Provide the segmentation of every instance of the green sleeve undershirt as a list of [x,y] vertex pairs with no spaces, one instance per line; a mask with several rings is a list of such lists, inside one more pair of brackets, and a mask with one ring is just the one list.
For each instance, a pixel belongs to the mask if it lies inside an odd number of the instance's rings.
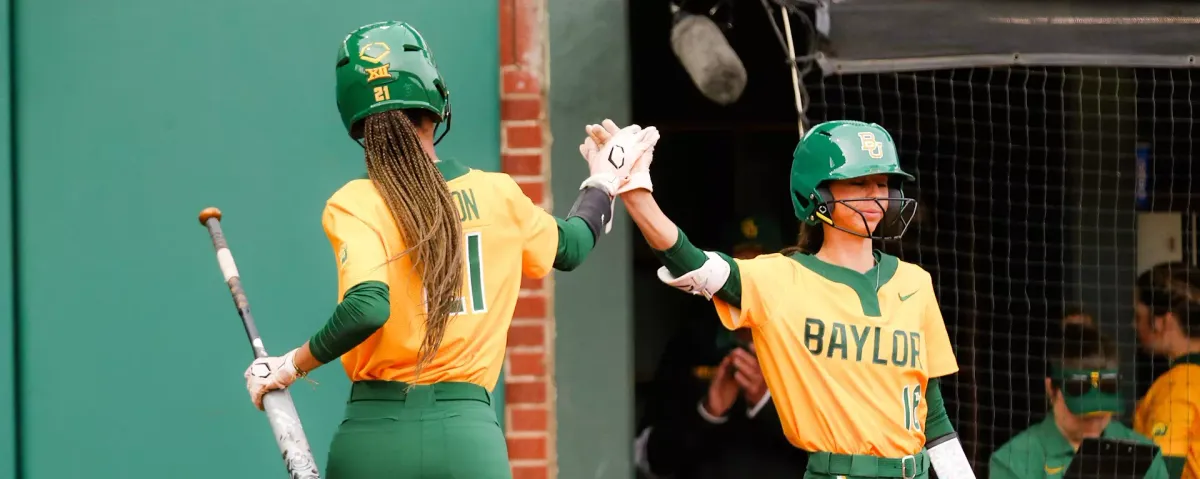
[[940,382],[938,378],[930,378],[926,390],[925,398],[927,406],[927,414],[925,428],[927,442],[954,433],[953,426],[949,419],[940,389]]
[[[677,240],[671,247],[664,251],[654,250],[654,254],[673,276],[678,277],[701,268],[708,258],[705,252],[691,244],[684,233],[680,228]],[[723,260],[730,265],[730,273],[725,283],[715,295],[733,307],[740,307],[741,284],[740,271],[735,261],[727,255],[720,253],[715,253]]]
[[364,341],[385,324],[390,315],[389,288],[387,284],[376,281],[365,281],[350,288],[345,294],[332,315],[323,327],[310,338],[309,345],[314,358],[324,364],[338,358]]
[[582,264],[594,247],[595,239],[591,230],[582,218],[572,216],[564,220],[560,218],[555,217],[558,229],[558,240],[557,251],[553,266],[560,271],[571,271]]

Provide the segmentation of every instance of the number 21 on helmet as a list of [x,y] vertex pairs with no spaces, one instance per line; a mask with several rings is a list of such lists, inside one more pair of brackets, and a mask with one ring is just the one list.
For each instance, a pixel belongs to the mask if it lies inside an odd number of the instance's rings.
[[[891,135],[879,125],[847,120],[839,120],[814,125],[802,138],[794,151],[790,179],[792,201],[797,218],[810,225],[826,224],[854,235],[883,240],[900,238],[907,229],[916,211],[916,200],[904,196],[901,182],[915,179],[900,168],[897,151]],[[858,178],[879,174],[889,176],[887,198],[833,198],[828,187],[830,181]],[[867,226],[866,217],[852,204],[865,201],[877,201],[881,199],[888,201],[882,219],[874,229],[866,228],[866,236],[835,223],[832,213],[834,208],[851,208]]]
[[421,109],[432,113],[438,123],[445,123],[445,128],[435,143],[439,142],[450,130],[451,111],[448,90],[425,40],[415,28],[404,22],[389,21],[369,24],[356,29],[347,35],[339,49],[336,67],[336,102],[343,122],[352,139],[359,141],[363,137],[362,120],[372,114],[394,109]]

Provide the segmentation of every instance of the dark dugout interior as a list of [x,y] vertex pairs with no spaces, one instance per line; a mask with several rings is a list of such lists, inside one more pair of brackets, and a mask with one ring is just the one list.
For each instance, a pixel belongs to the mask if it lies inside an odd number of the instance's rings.
[[[1123,372],[1129,398],[1140,396],[1166,362],[1140,353],[1131,333],[1136,217],[1134,144],[1144,141],[1154,152],[1147,210],[1193,211],[1192,139],[1196,134],[1192,70],[1182,52],[1194,50],[1200,7],[1172,2],[991,2],[961,0],[909,2],[850,0],[830,6],[831,33],[818,44],[820,64],[804,77],[807,125],[836,118],[878,122],[895,135],[903,167],[918,179],[905,190],[920,201],[917,219],[902,241],[882,247],[931,272],[962,371],[942,383],[948,409],[977,473],[986,476],[989,454],[1015,434],[1046,416],[1046,354],[1066,312],[1080,306],[1093,314],[1106,334],[1117,339],[1134,369]],[[778,220],[784,245],[793,244],[797,228],[787,192],[791,154],[799,138],[787,56],[760,1],[724,2],[713,16],[745,65],[749,81],[738,103],[722,107],[702,96],[670,49],[671,14],[667,0],[630,1],[633,122],[658,127],[662,133],[654,160],[655,195],[666,213],[702,248],[729,252],[739,220],[753,214]],[[637,230],[633,231],[638,430],[654,372],[671,340],[720,327],[709,302],[674,291],[656,280],[657,262]],[[792,20],[798,55],[810,51],[800,22]],[[690,1],[687,10],[706,12],[718,1]],[[931,22],[934,12],[954,20]],[[1016,57],[1034,64],[1012,66]],[[1192,257],[1187,237],[1184,256]]]

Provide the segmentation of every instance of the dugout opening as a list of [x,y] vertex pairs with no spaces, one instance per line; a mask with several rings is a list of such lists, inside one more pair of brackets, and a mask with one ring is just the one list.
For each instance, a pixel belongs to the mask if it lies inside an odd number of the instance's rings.
[[[760,242],[779,245],[794,245],[798,229],[792,210],[787,174],[799,136],[790,75],[782,47],[769,27],[767,16],[759,2],[729,2],[713,17],[735,22],[726,35],[748,71],[748,81],[739,101],[723,107],[707,99],[693,83],[671,49],[672,14],[667,0],[628,2],[631,67],[631,102],[633,123],[657,126],[662,136],[656,148],[653,172],[656,198],[664,210],[699,248],[733,254],[743,230],[743,220],[753,216]],[[632,247],[635,413],[633,429],[636,437],[645,430],[647,408],[691,394],[696,400],[681,399],[680,407],[695,407],[703,392],[696,383],[727,352],[717,336],[723,329],[711,303],[663,285],[655,274],[660,264],[633,224],[628,231]],[[687,1],[688,10],[706,11],[718,2]]]
[[[632,120],[639,125],[655,125],[661,132],[653,167],[656,197],[662,207],[698,247],[734,255],[734,247],[745,241],[748,226],[759,242],[770,249],[795,244],[798,228],[790,199],[788,177],[792,153],[799,138],[790,72],[784,49],[770,27],[770,21],[760,2],[728,2],[713,16],[721,23],[732,20],[726,36],[748,71],[748,81],[739,101],[725,107],[708,100],[691,80],[671,49],[672,14],[667,0],[629,3],[631,62]],[[636,228],[630,228],[633,268],[635,409],[634,434],[645,431],[647,407],[662,395],[703,394],[696,381],[727,352],[718,337],[723,330],[711,303],[667,287],[657,280],[658,262]],[[687,1],[687,10],[708,11],[717,1]]]

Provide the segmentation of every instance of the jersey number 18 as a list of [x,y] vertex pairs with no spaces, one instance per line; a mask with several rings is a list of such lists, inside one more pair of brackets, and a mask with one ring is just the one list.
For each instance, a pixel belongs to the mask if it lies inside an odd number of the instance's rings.
[[918,407],[922,398],[921,389],[921,384],[905,385],[902,390],[902,401],[905,415],[904,424],[906,430],[921,431],[921,421],[918,420]]

